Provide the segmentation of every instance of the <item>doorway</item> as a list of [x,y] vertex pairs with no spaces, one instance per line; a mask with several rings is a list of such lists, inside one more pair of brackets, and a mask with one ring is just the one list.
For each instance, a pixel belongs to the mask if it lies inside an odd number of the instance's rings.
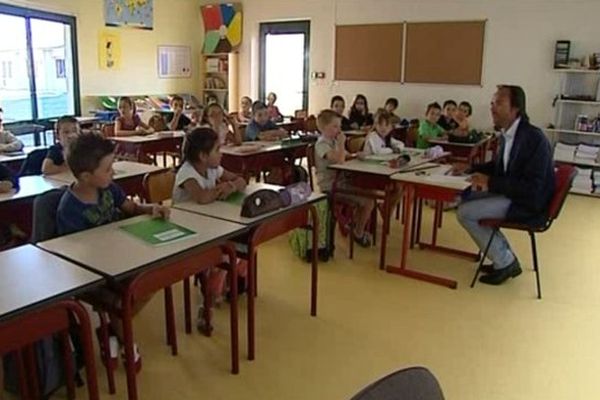
[[260,23],[260,57],[259,98],[265,102],[268,93],[273,92],[277,95],[277,105],[284,116],[293,116],[296,110],[308,110],[309,58],[310,36],[310,21],[290,21],[288,22]]

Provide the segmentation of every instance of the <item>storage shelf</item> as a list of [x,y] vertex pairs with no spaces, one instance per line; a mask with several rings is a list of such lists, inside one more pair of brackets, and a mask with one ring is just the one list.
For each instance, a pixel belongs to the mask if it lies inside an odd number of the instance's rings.
[[558,129],[554,128],[550,129],[550,128],[543,129],[547,132],[552,133],[560,133],[575,134],[579,135],[588,136],[600,137],[600,133],[596,132],[589,132],[573,130],[565,129]]
[[593,106],[600,106],[600,101],[593,101],[579,100],[559,99],[558,98],[557,103],[572,104],[586,105]]
[[587,190],[585,190],[577,188],[571,188],[570,193],[571,193],[579,195],[583,195],[593,197],[600,198],[600,193],[593,193]]
[[582,69],[565,69],[555,68],[554,71],[560,73],[577,73],[596,74],[600,74],[600,70]]
[[556,158],[555,156],[554,161],[556,162],[574,165],[577,166],[583,167],[600,168],[600,163],[598,163],[593,160],[582,160],[570,159],[566,159]]

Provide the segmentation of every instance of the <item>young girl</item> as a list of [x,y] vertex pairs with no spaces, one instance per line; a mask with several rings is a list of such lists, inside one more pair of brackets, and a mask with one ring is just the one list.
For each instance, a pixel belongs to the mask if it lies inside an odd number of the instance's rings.
[[251,122],[252,118],[252,109],[251,111],[252,103],[252,99],[246,95],[241,98],[240,105],[241,109],[237,114],[237,122],[240,123],[247,124]]
[[456,113],[455,114],[455,118],[457,125],[456,129],[453,132],[454,135],[459,136],[467,136],[469,132],[470,128],[469,123],[469,118],[472,113],[472,107],[470,103],[466,101],[462,101],[459,105]]
[[418,135],[416,143],[416,147],[420,149],[425,149],[431,146],[427,140],[434,138],[438,138],[444,134],[444,130],[437,123],[440,117],[441,111],[441,106],[436,102],[428,105],[426,112],[426,118],[419,123]]
[[173,112],[173,114],[168,124],[168,128],[172,131],[179,131],[183,130],[190,125],[192,121],[183,113],[185,106],[185,100],[180,96],[176,95],[171,98],[170,103],[170,107]]
[[212,103],[203,110],[202,124],[212,128],[218,135],[220,144],[222,145],[232,143],[238,145],[242,143],[242,138],[239,130],[237,124],[226,115],[222,106],[217,103]]
[[454,100],[448,99],[443,104],[443,111],[438,123],[445,131],[450,132],[457,128],[458,125],[454,119],[456,113],[457,105]]
[[373,124],[373,116],[369,113],[368,104],[366,97],[362,94],[358,94],[355,98],[350,110],[349,120],[353,129],[369,129]]
[[135,106],[131,98],[126,96],[119,99],[118,106],[119,115],[115,122],[115,136],[134,136],[136,135],[152,133],[152,129],[140,119],[139,115],[137,115]]
[[69,116],[64,116],[57,121],[55,129],[58,137],[58,143],[50,147],[42,164],[42,174],[47,175],[52,175],[68,171],[69,169],[65,161],[67,156],[67,151],[71,142],[80,135],[80,128],[76,118]]
[[[245,180],[220,166],[221,158],[219,136],[210,128],[203,127],[195,129],[186,135],[183,150],[183,161],[177,173],[173,193],[173,204],[186,201],[191,201],[203,204],[225,199],[231,194],[237,191],[242,191],[246,185]],[[205,275],[208,281],[208,287],[203,287],[202,292],[206,295],[211,296],[211,301],[205,303],[209,309],[212,302],[212,298],[222,294],[225,283],[225,272],[213,266]],[[198,325],[201,329],[206,320],[207,316],[205,309],[200,308],[198,314]]]
[[404,148],[404,143],[389,136],[393,129],[393,118],[392,114],[385,110],[381,110],[375,115],[374,122],[374,129],[366,138],[362,154],[362,156],[382,154],[391,154],[395,152],[398,152]]
[[340,116],[341,120],[341,130],[346,131],[353,130],[349,119],[344,116],[345,102],[344,97],[337,95],[332,97],[330,104],[330,108],[336,112]]
[[270,120],[274,122],[280,122],[283,120],[283,116],[276,105],[275,104],[277,97],[275,93],[274,92],[270,92],[267,97],[267,109],[269,117]]

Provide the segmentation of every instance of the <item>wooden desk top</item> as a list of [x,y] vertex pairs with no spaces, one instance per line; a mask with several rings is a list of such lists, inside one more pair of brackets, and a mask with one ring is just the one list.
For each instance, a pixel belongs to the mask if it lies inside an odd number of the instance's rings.
[[[184,202],[172,205],[175,208],[198,214],[212,217],[249,226],[260,224],[267,220],[303,205],[303,204],[280,209],[254,218],[246,218],[241,216],[241,205],[232,203],[225,201],[218,201],[208,204],[200,204],[192,202]],[[279,190],[283,187],[274,185],[255,183],[247,186],[244,192],[246,196],[251,194],[260,189],[266,189]],[[306,203],[313,203],[326,198],[326,194],[317,193],[313,193]]]
[[[435,160],[424,157],[424,150],[408,148],[402,154],[406,153],[412,158],[409,163],[398,168],[391,168],[385,162],[394,158],[398,158],[401,154],[397,154],[374,156],[370,156],[365,160],[356,159],[348,161],[342,164],[334,164],[329,166],[331,169],[353,173],[359,173],[383,176],[391,176],[399,172],[406,171],[418,168],[430,163]],[[444,157],[450,153],[444,153]]]
[[144,268],[159,264],[166,261],[170,257],[176,256],[191,250],[221,242],[238,235],[246,230],[245,226],[190,213],[176,209],[172,209],[170,220],[174,223],[196,232],[196,234],[180,241],[159,246],[152,246],[120,229],[119,227],[151,218],[146,215],[135,217],[43,242],[38,244],[41,248],[81,264],[103,275],[113,277],[120,277]]
[[304,147],[308,146],[309,143],[299,140],[295,140],[293,141],[259,141],[245,142],[241,145],[237,146],[222,146],[220,150],[222,154],[226,155],[243,157],[272,152],[283,151],[296,148]]
[[436,145],[444,146],[445,145],[449,146],[464,147],[475,147],[480,146],[484,144],[490,140],[493,136],[487,136],[483,138],[478,142],[474,143],[469,143],[451,142],[446,138],[438,138],[428,139],[429,143]]
[[25,245],[2,252],[0,258],[0,320],[8,318],[28,309],[59,298],[68,296],[102,281],[102,277],[74,264],[31,245]]
[[[120,180],[138,176],[142,176],[148,173],[164,169],[164,168],[148,164],[126,161],[116,161],[113,166],[115,173],[113,180],[117,182]],[[59,182],[63,184],[71,184],[75,182],[75,178],[71,172],[69,171],[57,174],[45,176],[45,179],[50,181]]]
[[369,133],[367,131],[361,130],[350,130],[348,131],[342,131],[343,134],[348,137],[360,137],[365,136]]
[[14,188],[11,192],[0,194],[0,203],[14,201],[37,196],[49,190],[59,188],[65,185],[65,183],[50,180],[40,176],[27,176],[19,178],[19,190],[15,192]]
[[458,191],[462,191],[471,186],[467,176],[459,176],[445,175],[452,167],[449,165],[441,165],[435,168],[419,171],[403,173],[399,173],[392,176],[393,180],[405,183],[419,184],[444,188]]
[[164,132],[159,132],[148,135],[140,135],[117,137],[119,136],[110,137],[110,140],[117,142],[134,143],[145,143],[171,139],[182,139],[186,136],[184,131],[162,131]]
[[43,150],[49,148],[46,146],[28,146],[24,147],[22,151],[6,153],[0,153],[0,162],[8,162],[21,161],[25,160],[30,153],[36,150]]

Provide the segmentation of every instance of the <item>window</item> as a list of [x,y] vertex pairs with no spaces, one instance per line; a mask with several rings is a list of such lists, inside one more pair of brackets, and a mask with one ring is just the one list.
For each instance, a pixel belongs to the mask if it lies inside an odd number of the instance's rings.
[[0,107],[4,108],[5,122],[34,121],[55,118],[64,115],[80,115],[77,55],[76,50],[76,21],[74,17],[0,4]]

